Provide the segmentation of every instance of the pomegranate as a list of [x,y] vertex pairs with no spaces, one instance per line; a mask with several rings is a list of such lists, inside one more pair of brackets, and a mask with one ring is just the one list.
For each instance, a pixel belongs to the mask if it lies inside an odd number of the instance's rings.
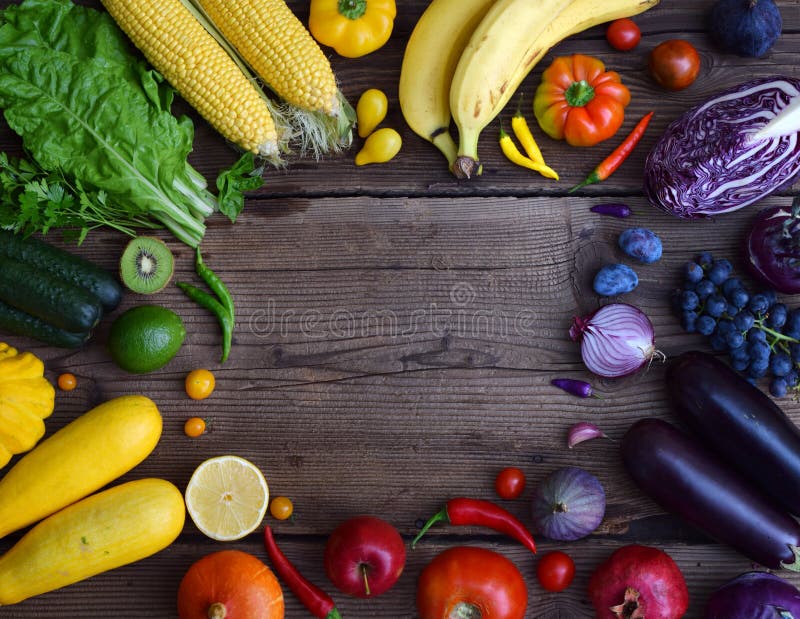
[[689,601],[688,591],[681,571],[669,555],[657,548],[638,545],[628,545],[618,549],[593,572],[589,584],[589,595],[598,619],[678,619],[686,613]]

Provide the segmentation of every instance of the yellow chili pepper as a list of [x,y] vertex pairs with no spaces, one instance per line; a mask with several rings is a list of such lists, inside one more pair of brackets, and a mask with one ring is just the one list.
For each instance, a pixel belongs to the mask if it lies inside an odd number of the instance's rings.
[[512,130],[530,159],[536,163],[546,165],[542,154],[524,117],[519,110],[512,118],[511,123]]
[[395,0],[311,0],[309,12],[309,31],[319,43],[331,47],[342,56],[350,58],[361,57],[382,47],[388,40],[392,32],[396,11]]
[[536,162],[521,153],[509,135],[501,127],[499,141],[503,154],[513,163],[539,173],[547,178],[558,180],[560,176],[552,169],[543,163]]

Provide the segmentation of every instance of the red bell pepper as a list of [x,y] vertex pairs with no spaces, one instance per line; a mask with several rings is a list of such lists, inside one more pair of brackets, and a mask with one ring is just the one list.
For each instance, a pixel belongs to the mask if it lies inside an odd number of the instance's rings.
[[543,72],[541,82],[535,94],[533,107],[539,126],[551,137],[559,140],[564,139],[572,146],[591,146],[611,137],[618,131],[624,119],[624,110],[630,101],[630,92],[621,82],[619,74],[612,71],[606,71],[603,62],[593,57],[577,54],[571,56],[559,57]]

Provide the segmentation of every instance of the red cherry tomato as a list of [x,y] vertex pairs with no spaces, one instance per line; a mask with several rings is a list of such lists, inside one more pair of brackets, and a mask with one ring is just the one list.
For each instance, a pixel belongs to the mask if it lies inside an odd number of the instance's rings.
[[479,547],[460,546],[447,549],[435,557],[422,571],[418,580],[416,601],[420,619],[442,619],[448,617],[474,616],[483,619],[524,619],[528,597],[526,584],[518,568],[506,557],[494,551]]
[[611,22],[606,31],[606,37],[609,44],[615,49],[621,51],[628,51],[636,47],[641,39],[641,32],[638,26],[629,18],[621,18]]
[[569,555],[560,551],[553,551],[542,556],[537,565],[536,571],[538,580],[543,588],[548,591],[557,592],[566,589],[571,583],[575,574],[575,566],[573,561]]
[[649,57],[648,68],[655,81],[665,89],[677,91],[686,88],[694,82],[699,72],[700,66],[700,58],[698,52],[692,44],[684,40],[674,39],[663,42],[653,49]]
[[500,471],[495,479],[495,489],[499,497],[506,499],[515,499],[519,497],[524,490],[526,480],[523,471],[517,468],[509,467]]

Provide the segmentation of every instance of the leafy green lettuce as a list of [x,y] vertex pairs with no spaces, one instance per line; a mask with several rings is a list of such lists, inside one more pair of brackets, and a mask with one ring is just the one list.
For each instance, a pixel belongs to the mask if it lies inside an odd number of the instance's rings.
[[[0,106],[10,127],[21,136],[26,151],[45,172],[60,175],[74,188],[79,188],[79,201],[110,204],[107,224],[121,229],[145,218],[153,218],[188,245],[197,247],[205,232],[204,220],[219,207],[215,198],[206,188],[206,180],[187,163],[195,131],[188,117],[176,118],[170,111],[174,91],[152,70],[130,50],[126,37],[107,14],[63,0],[25,0],[21,5],[7,7],[0,18]],[[94,222],[86,222],[86,226],[96,225],[104,210],[95,208]],[[118,222],[120,209],[127,221]]]

